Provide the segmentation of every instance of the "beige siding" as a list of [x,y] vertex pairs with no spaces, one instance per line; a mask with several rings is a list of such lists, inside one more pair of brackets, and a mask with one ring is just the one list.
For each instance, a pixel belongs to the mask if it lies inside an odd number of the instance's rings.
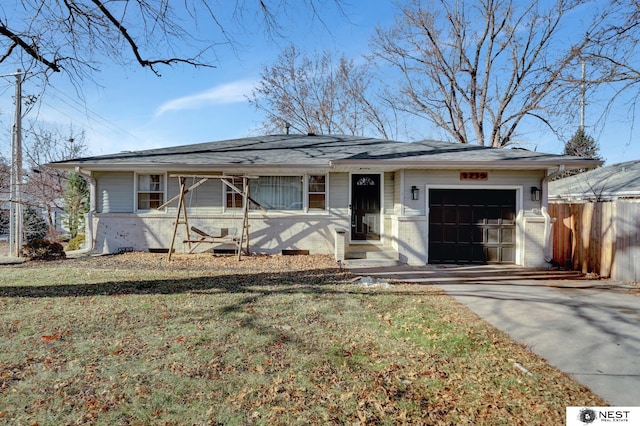
[[394,214],[398,215],[402,215],[402,197],[401,199],[402,191],[402,178],[404,172],[400,171],[395,173],[394,188],[394,196],[393,200],[394,204]]
[[339,209],[341,210],[348,209],[349,203],[349,173],[329,173],[329,209]]
[[393,231],[392,218],[394,214],[394,211],[395,173],[391,172],[386,172],[384,175],[384,187],[382,216],[383,224],[384,224],[382,238],[382,242],[389,245],[393,240]]
[[93,175],[97,182],[96,195],[96,208],[98,213],[130,213],[134,211],[134,172],[95,172]]
[[[194,214],[221,213],[223,204],[223,183],[218,179],[210,179],[203,184],[199,186],[185,196],[185,202],[190,212]],[[179,194],[179,181],[177,177],[169,177],[167,188],[167,200]],[[200,181],[200,178],[187,178],[186,183],[187,188]],[[175,214],[177,207],[177,201],[168,207],[168,213]]]
[[395,177],[395,173],[391,172],[385,172],[384,175],[384,214],[393,214],[394,210],[394,193]]

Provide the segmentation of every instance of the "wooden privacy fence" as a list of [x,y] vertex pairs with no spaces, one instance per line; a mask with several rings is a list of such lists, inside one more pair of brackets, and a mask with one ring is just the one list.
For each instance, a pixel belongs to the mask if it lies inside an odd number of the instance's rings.
[[618,200],[618,201],[569,204],[553,203],[549,205],[548,211],[551,217],[556,219],[553,229],[553,259],[561,265],[586,273],[594,273],[602,277],[631,282],[639,282],[640,276],[640,202],[635,200]]

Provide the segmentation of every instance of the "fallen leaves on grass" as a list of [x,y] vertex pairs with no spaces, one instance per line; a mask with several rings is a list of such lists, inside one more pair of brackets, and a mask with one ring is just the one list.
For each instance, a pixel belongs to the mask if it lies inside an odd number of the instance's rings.
[[[64,424],[506,424],[561,423],[566,405],[600,405],[604,402],[445,296],[431,287],[396,284],[389,288],[355,286],[330,256],[251,256],[242,259],[207,255],[177,256],[169,264],[164,254],[128,253],[121,255],[62,261],[12,268],[16,281],[30,283],[3,287],[1,326],[4,338],[0,343],[0,415],[25,425],[43,421]],[[526,376],[513,367],[514,359],[532,373]]]

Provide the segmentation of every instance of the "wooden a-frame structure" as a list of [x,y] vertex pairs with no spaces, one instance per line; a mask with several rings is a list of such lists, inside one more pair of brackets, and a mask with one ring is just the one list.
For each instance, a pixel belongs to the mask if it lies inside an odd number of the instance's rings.
[[[249,203],[252,203],[264,211],[264,207],[250,197],[249,196],[249,182],[250,176],[208,175],[199,174],[197,175],[181,175],[169,175],[178,179],[180,190],[179,194],[175,196],[157,208],[163,209],[177,200],[178,206],[168,258],[170,261],[174,248],[178,227],[181,223],[185,226],[186,236],[184,243],[188,243],[189,253],[192,253],[200,244],[207,243],[211,244],[228,243],[235,244],[237,259],[241,260],[242,246],[246,243],[245,253],[249,255],[249,226],[248,221]],[[242,195],[242,208],[243,214],[241,232],[237,235],[233,236],[225,235],[220,231],[220,235],[211,235],[197,228],[189,226],[186,199],[187,194],[206,182],[211,179],[218,179],[222,182],[235,193]],[[234,184],[235,180],[241,178],[242,180],[242,190]],[[192,179],[195,183],[187,187],[187,179]],[[198,239],[192,239],[191,232],[199,235]],[[191,245],[195,242],[195,246]]]

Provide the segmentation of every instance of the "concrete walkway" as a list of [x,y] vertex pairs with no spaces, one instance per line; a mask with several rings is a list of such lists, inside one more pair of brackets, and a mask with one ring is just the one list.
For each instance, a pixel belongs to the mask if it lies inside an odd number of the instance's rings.
[[588,280],[573,272],[551,271],[535,271],[506,266],[455,266],[439,267],[430,265],[425,267],[396,266],[379,268],[371,267],[351,269],[354,274],[432,285],[439,287],[488,322],[507,333],[515,340],[528,346],[531,350],[605,399],[613,406],[640,406],[640,288],[610,281]]
[[29,259],[22,257],[12,257],[1,255],[0,256],[0,265],[10,265],[21,264],[27,261]]

